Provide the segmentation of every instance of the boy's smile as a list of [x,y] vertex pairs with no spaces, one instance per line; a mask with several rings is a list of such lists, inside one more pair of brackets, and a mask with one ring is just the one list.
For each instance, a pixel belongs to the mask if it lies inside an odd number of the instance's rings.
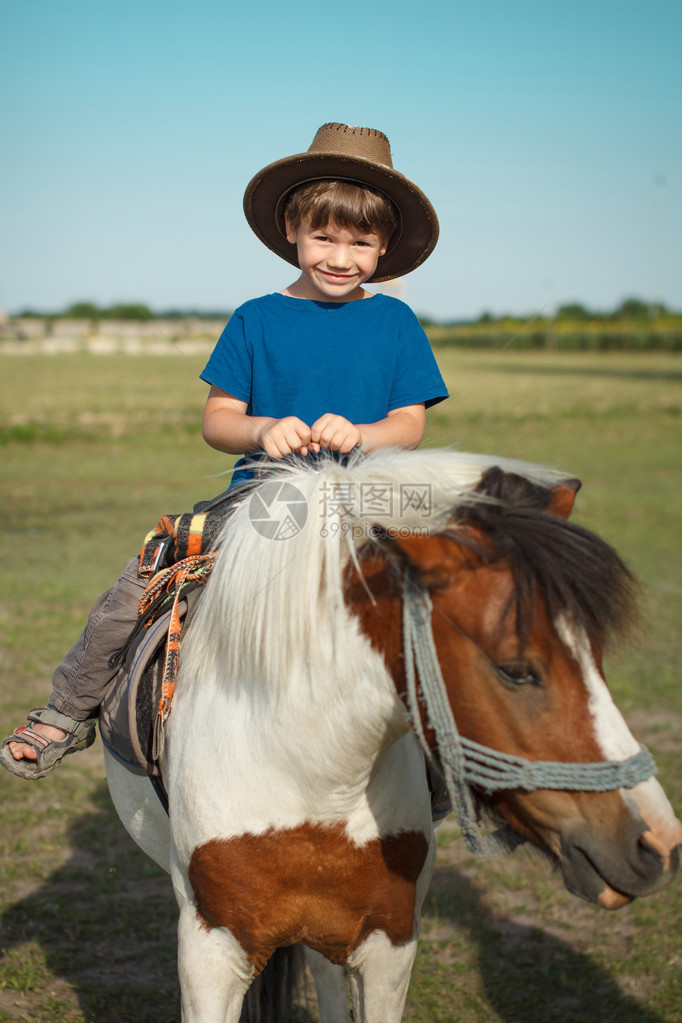
[[313,229],[307,221],[295,229],[287,218],[286,224],[288,241],[297,246],[298,260],[302,273],[298,281],[285,291],[289,296],[320,301],[344,302],[363,298],[366,294],[361,285],[370,278],[376,270],[378,259],[386,252],[386,246],[381,237],[375,232],[366,233],[354,227],[343,227],[332,222],[321,228]]

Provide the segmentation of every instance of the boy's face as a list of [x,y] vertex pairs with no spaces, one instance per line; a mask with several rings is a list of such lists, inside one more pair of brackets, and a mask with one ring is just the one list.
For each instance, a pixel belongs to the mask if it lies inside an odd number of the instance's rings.
[[302,297],[320,301],[349,301],[363,297],[362,285],[375,273],[378,260],[386,251],[386,244],[378,234],[373,232],[367,234],[355,228],[346,228],[331,222],[321,228],[313,229],[307,221],[296,229],[286,218],[287,240],[297,246],[298,260],[302,273],[297,285]]

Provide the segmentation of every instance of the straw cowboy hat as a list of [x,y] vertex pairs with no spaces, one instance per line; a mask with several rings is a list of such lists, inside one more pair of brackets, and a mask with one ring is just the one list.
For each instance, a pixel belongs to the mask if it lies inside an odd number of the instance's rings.
[[249,225],[264,244],[294,266],[298,266],[296,246],[288,242],[285,235],[284,208],[287,195],[298,185],[321,179],[339,179],[373,187],[391,200],[400,214],[400,225],[393,236],[387,253],[379,259],[373,282],[380,282],[404,275],[416,268],[428,257],[437,242],[439,230],[437,217],[429,200],[415,184],[393,168],[389,142],[386,136],[377,130],[336,123],[328,123],[319,128],[309,149],[305,152],[272,163],[256,174],[247,187],[244,198],[244,209]]

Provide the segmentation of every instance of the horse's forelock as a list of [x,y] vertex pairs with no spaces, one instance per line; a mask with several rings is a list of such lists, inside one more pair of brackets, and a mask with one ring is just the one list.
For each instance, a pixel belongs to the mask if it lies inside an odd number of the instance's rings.
[[545,511],[550,502],[551,491],[513,473],[492,472],[483,477],[479,489],[493,497],[493,501],[472,504],[456,515],[457,523],[476,527],[472,535],[465,530],[458,535],[458,542],[467,544],[490,563],[506,562],[510,565],[515,587],[511,605],[516,613],[518,634],[523,644],[527,642],[533,623],[538,597],[543,601],[551,616],[565,615],[586,633],[593,647],[600,649],[609,638],[624,635],[636,619],[639,588],[635,578],[614,549],[597,535],[577,524]]

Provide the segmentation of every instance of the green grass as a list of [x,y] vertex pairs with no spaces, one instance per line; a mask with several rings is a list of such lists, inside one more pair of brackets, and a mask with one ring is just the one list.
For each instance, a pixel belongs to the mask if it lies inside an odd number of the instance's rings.
[[[0,356],[0,497],[2,517],[2,587],[0,591],[1,735],[9,734],[28,706],[44,702],[53,665],[76,636],[92,601],[113,579],[163,511],[183,511],[225,487],[219,476],[232,461],[206,448],[197,427],[206,389],[183,359],[112,356]],[[661,779],[678,810],[682,807],[680,657],[682,552],[679,542],[681,356],[661,354],[500,353],[489,366],[491,353],[443,348],[437,353],[454,398],[429,412],[426,443],[488,452],[556,465],[583,479],[575,517],[610,541],[642,579],[646,626],[636,646],[610,652],[607,668],[613,691],[637,733],[657,757]],[[97,746],[65,763],[56,775],[37,785],[24,785],[3,772],[0,778],[0,1021],[28,1019],[45,1023],[177,1023],[179,1017],[175,954],[175,911],[168,880],[129,842],[110,807]],[[425,913],[424,931],[405,1018],[413,1023],[676,1023],[682,1016],[682,884],[610,916],[566,894],[558,876],[522,850],[505,860],[477,861],[467,854],[449,821],[439,834],[439,859]]]

